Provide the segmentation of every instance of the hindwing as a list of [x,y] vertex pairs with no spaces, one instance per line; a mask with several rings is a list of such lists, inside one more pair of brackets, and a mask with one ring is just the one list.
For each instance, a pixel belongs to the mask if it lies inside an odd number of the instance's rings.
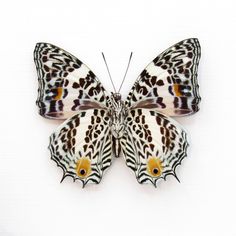
[[122,149],[127,166],[133,170],[139,183],[150,182],[156,186],[159,179],[166,179],[166,176],[173,175],[176,177],[175,169],[186,156],[188,144],[186,133],[180,125],[176,121],[155,110],[143,109],[131,109],[128,113],[125,123],[126,131],[121,141]]
[[110,118],[108,117],[107,110],[99,109],[91,109],[86,111],[81,111],[66,121],[51,135],[49,148],[51,153],[51,157],[63,171],[63,179],[68,176],[72,177],[74,181],[78,179],[82,182],[84,187],[89,182],[99,183],[102,177],[104,170],[108,168],[111,164],[111,151],[112,149],[110,128],[109,126]]

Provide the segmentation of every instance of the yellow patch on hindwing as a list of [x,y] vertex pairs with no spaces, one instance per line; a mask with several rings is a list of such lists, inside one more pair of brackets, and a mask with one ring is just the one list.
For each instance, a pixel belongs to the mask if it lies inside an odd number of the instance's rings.
[[148,159],[147,164],[147,172],[153,177],[157,177],[161,176],[163,167],[162,166],[160,159],[157,157],[152,157]]
[[81,178],[85,178],[89,176],[91,172],[91,163],[90,159],[87,158],[87,157],[83,157],[79,159],[76,164],[76,171],[77,175]]

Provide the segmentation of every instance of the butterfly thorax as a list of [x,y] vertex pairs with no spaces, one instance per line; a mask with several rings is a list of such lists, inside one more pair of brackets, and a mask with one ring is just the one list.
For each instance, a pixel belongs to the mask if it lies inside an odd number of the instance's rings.
[[111,124],[111,128],[113,143],[113,149],[116,157],[118,157],[120,152],[120,148],[119,139],[123,137],[124,129],[124,121],[126,114],[126,108],[124,103],[121,99],[121,94],[117,93],[112,93],[111,97],[110,98],[110,112]]

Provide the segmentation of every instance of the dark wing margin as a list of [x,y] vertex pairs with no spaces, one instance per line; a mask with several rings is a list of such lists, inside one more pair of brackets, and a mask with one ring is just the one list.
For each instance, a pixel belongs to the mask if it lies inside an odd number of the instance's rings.
[[36,103],[39,109],[39,114],[45,118],[58,119],[64,119],[68,118],[80,110],[84,110],[94,108],[102,108],[106,106],[107,95],[105,90],[93,72],[82,62],[71,54],[56,46],[48,43],[37,43],[34,52],[34,59],[38,76],[38,97]]
[[155,108],[167,115],[172,116],[181,116],[196,113],[199,109],[199,104],[201,99],[199,93],[199,87],[197,79],[197,73],[201,52],[199,41],[195,38],[191,38],[182,41],[174,45],[166,50],[154,59],[142,72],[136,81],[129,94],[126,100],[126,106],[130,108]]

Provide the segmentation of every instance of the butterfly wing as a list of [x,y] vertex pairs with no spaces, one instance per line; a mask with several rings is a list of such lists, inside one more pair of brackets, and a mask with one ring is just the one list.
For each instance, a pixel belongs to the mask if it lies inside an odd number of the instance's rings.
[[133,170],[139,183],[150,182],[156,186],[159,179],[166,179],[167,175],[172,175],[176,177],[175,169],[186,156],[188,144],[186,133],[177,122],[170,118],[155,110],[143,109],[130,109],[128,112],[125,122],[126,131],[121,141],[121,144],[124,156],[127,166]]
[[75,115],[66,121],[51,135],[49,148],[51,153],[51,157],[63,171],[63,179],[68,176],[72,177],[74,181],[78,179],[82,182],[84,187],[88,182],[99,183],[105,170],[111,165],[111,149],[112,151],[111,137],[109,125],[110,120],[107,110],[99,109],[90,109],[86,111],[80,111]]
[[78,111],[90,108],[101,108],[106,105],[106,93],[104,88],[91,70],[77,58],[64,50],[58,47],[48,43],[37,43],[34,52],[34,59],[38,75],[38,84],[39,82],[38,97],[36,103],[39,108],[39,112],[43,117],[57,119],[65,119],[70,117]]
[[197,76],[197,72],[200,56],[200,45],[197,38],[192,38],[181,41],[166,50],[158,56],[145,68],[136,81],[129,94],[126,101],[126,106],[130,108],[155,108],[167,115],[172,116],[176,116],[185,115],[197,112],[199,109],[200,96],[199,95]]

